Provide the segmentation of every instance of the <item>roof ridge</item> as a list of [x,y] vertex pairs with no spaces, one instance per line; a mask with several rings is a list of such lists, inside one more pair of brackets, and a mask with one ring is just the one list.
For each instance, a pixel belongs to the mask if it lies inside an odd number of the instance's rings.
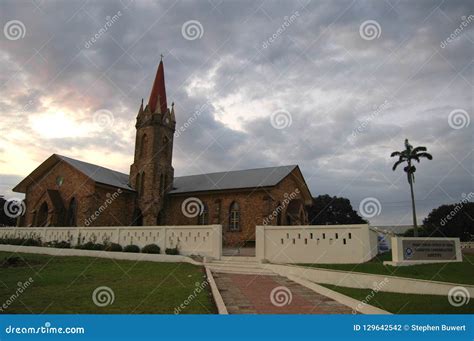
[[[93,166],[94,166],[110,171],[124,175],[129,176],[129,174],[114,170],[113,169],[98,165],[97,164],[88,162],[73,158],[58,154],[53,154],[62,159],[67,159],[79,162]],[[68,161],[66,160],[65,160],[66,162]]]
[[297,164],[293,164],[291,165],[272,166],[264,167],[251,168],[245,169],[235,170],[216,172],[206,173],[194,174],[179,176],[175,176],[175,178],[182,178],[187,177],[198,176],[216,174],[224,173],[239,172],[257,170],[269,169],[274,168],[293,167],[298,167],[298,165]]

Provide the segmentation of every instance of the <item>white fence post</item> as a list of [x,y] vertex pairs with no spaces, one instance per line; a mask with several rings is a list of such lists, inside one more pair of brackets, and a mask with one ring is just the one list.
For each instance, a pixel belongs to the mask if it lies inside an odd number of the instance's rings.
[[222,254],[222,225],[216,225],[212,227],[212,238],[213,236],[212,250],[213,258],[218,259],[220,259]]

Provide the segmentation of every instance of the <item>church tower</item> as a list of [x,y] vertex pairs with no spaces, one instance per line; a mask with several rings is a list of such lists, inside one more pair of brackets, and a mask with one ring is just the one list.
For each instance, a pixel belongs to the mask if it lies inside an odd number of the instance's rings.
[[163,60],[159,64],[148,102],[144,109],[142,101],[136,120],[136,136],[134,161],[130,169],[130,184],[137,192],[135,212],[132,225],[154,225],[165,224],[167,219],[164,208],[167,204],[166,195],[173,185],[174,171],[172,163],[173,139],[176,125],[173,102],[171,109],[167,107]]

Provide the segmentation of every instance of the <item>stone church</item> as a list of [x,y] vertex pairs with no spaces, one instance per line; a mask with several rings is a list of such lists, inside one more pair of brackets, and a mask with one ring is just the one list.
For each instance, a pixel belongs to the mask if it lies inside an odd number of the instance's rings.
[[160,61],[147,105],[141,104],[136,120],[136,134],[134,159],[129,175],[57,154],[52,154],[12,190],[25,194],[26,212],[19,220],[19,226],[131,226],[221,224],[223,228],[223,240],[226,245],[241,245],[255,240],[255,225],[300,225],[308,223],[306,206],[311,204],[312,197],[298,165],[273,167],[175,177],[172,164],[173,142],[176,124],[174,103],[168,108],[166,93],[163,61]]

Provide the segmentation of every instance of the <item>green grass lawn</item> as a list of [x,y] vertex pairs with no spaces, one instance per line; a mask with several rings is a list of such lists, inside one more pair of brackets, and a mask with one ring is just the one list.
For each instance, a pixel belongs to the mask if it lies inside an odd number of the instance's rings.
[[446,263],[430,264],[396,267],[383,265],[383,261],[391,260],[391,253],[385,253],[368,262],[359,264],[298,264],[303,266],[338,270],[377,274],[421,279],[464,284],[474,284],[474,255],[463,255],[463,262],[455,263]]
[[371,289],[359,289],[343,287],[325,284],[319,284],[328,288],[361,301],[366,300],[367,304],[380,308],[395,314],[474,314],[474,300],[472,299],[466,304],[459,307],[455,307],[450,304],[447,296],[406,294],[385,292],[378,292],[374,295]]
[[[184,307],[180,313],[204,314],[217,312],[208,284],[202,284],[199,291],[196,284],[206,283],[204,268],[186,263],[171,263],[139,262],[87,257],[58,257],[34,254],[13,254],[6,252],[0,252],[0,309],[0,314],[11,313],[57,314],[68,313],[146,313],[173,314],[182,303]],[[95,305],[92,298],[94,290],[101,286],[112,288],[115,298],[112,304],[102,307]],[[8,299],[17,292],[18,282],[25,283],[31,277],[33,281],[15,300]],[[16,266],[1,266],[7,256],[20,257],[20,264]],[[8,308],[2,307],[7,302]],[[195,298],[187,299],[193,294]],[[188,305],[184,302],[188,299]]]

